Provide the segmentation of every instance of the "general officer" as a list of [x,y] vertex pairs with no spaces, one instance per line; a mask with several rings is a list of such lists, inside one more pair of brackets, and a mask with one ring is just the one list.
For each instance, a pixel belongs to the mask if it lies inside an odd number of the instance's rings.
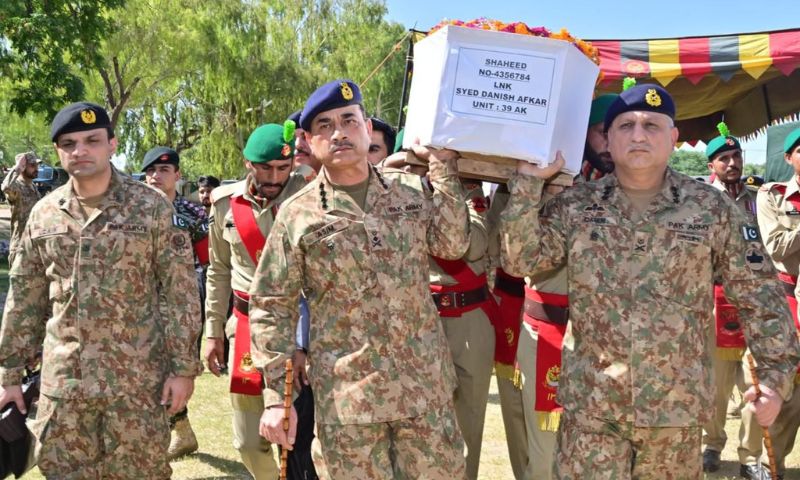
[[556,446],[555,478],[640,478],[670,474],[676,478],[698,478],[703,475],[700,454],[701,424],[708,421],[713,394],[707,314],[711,309],[712,280],[720,277],[731,301],[744,319],[745,335],[758,363],[763,396],[751,405],[760,424],[770,425],[790,392],[796,364],[800,358],[797,339],[785,319],[788,313],[780,300],[774,275],[755,228],[733,203],[714,188],[673,171],[666,166],[679,134],[674,125],[674,104],[668,93],[658,85],[642,84],[626,90],[610,107],[604,119],[616,172],[596,182],[580,184],[556,197],[538,214],[543,182],[563,167],[563,157],[544,168],[520,161],[517,174],[510,182],[511,198],[501,217],[503,269],[516,276],[539,274],[566,266],[574,351],[565,350],[557,400],[564,408]]
[[315,393],[317,433],[330,478],[418,478],[447,479],[464,477],[463,444],[453,411],[452,398],[455,376],[446,338],[429,292],[428,254],[448,259],[462,258],[468,246],[468,213],[456,172],[454,152],[416,148],[417,156],[430,160],[430,179],[434,193],[426,192],[418,176],[380,170],[367,162],[371,126],[364,113],[360,89],[350,80],[335,80],[317,89],[307,100],[300,120],[313,154],[324,165],[321,173],[306,188],[284,203],[270,236],[251,288],[250,302],[253,346],[257,353],[256,364],[264,369],[269,382],[264,392],[267,408],[260,423],[263,435],[287,448],[294,442],[295,413],[287,436],[283,429],[282,386],[283,360],[293,353],[298,294],[303,290],[310,307],[309,378]]
[[[264,409],[264,401],[261,395],[261,376],[251,367],[248,293],[258,259],[264,251],[266,238],[272,228],[281,203],[306,184],[303,175],[293,170],[294,133],[285,139],[283,125],[267,124],[256,128],[249,137],[243,153],[247,176],[244,180],[214,189],[210,218],[210,264],[207,271],[206,324],[207,340],[205,356],[212,374],[219,375],[220,368],[224,363],[224,337],[226,333],[234,346],[228,366],[231,377],[231,401],[233,408],[233,442],[249,472],[257,479],[274,479],[279,475],[270,444],[259,436],[259,418]],[[227,319],[229,300],[233,294],[233,315]]]
[[20,243],[20,239],[33,206],[41,197],[33,181],[38,176],[38,167],[41,161],[33,152],[19,153],[15,158],[16,162],[15,167],[11,169],[3,181],[1,188],[11,208],[11,236],[9,244],[9,253],[8,262],[9,266],[13,264],[14,255]]
[[[166,417],[183,409],[192,393],[195,378],[202,368],[196,353],[199,311],[190,240],[186,231],[173,222],[173,207],[161,193],[116,171],[109,161],[118,145],[106,110],[94,104],[84,102],[67,105],[53,118],[51,134],[58,157],[71,178],[67,184],[53,191],[33,208],[10,274],[10,285],[0,336],[0,405],[14,400],[21,407],[20,381],[25,361],[43,345],[41,392],[37,414],[28,425],[38,441],[39,470],[48,478],[169,478],[171,471],[165,458],[170,436]],[[158,293],[165,304],[164,315],[158,315]]]

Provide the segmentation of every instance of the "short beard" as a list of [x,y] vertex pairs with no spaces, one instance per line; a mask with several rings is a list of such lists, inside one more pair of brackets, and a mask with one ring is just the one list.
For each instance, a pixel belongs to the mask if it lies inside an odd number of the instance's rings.
[[[262,197],[269,200],[273,200],[279,196],[282,192],[285,187],[286,183],[285,182],[281,184],[264,183],[262,184],[256,184],[257,191]],[[281,187],[276,193],[272,194],[264,193],[261,187]]]
[[597,170],[604,174],[608,174],[613,172],[615,168],[614,162],[604,160],[600,155],[595,152],[591,146],[586,142],[584,153],[584,159],[589,162],[592,167]]

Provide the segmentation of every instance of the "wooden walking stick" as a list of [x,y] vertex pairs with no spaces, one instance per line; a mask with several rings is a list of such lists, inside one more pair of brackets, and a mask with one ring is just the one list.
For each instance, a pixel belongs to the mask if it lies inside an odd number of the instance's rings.
[[[292,404],[293,367],[291,358],[286,360],[285,375],[284,402],[284,411],[283,428],[287,435],[290,427],[290,419]],[[287,476],[288,458],[289,448],[282,448],[281,451],[280,480],[286,480]]]
[[[770,434],[767,427],[762,427],[763,431],[764,443],[767,451],[768,459],[770,463],[770,468],[771,478],[776,479],[778,478],[777,473],[777,467]],[[756,394],[756,401],[761,395],[761,391],[754,361],[752,355],[748,352],[747,358],[752,379]]]

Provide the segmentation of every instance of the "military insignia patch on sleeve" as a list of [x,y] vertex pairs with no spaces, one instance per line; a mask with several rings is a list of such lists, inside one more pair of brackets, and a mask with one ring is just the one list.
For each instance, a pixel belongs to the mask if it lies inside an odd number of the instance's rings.
[[189,222],[185,219],[181,217],[176,214],[173,214],[172,219],[173,217],[173,225],[176,227],[183,229],[188,229],[190,225],[189,226]]
[[747,225],[742,226],[743,238],[747,241],[759,241],[760,239],[758,230],[755,226]]
[[763,254],[759,249],[753,248],[749,248],[745,254],[745,260],[746,264],[750,269],[754,271],[758,271],[762,270],[765,266],[765,258]]

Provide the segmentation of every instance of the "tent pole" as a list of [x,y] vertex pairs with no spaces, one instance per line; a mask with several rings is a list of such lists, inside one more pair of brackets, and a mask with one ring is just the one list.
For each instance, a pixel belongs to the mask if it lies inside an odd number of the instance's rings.
[[413,46],[414,42],[413,40],[415,29],[410,29],[411,35],[409,35],[409,42],[407,51],[405,68],[402,88],[401,101],[397,126],[398,130],[404,128],[405,118],[405,107],[408,101],[409,89],[408,83],[411,75],[413,74]]

